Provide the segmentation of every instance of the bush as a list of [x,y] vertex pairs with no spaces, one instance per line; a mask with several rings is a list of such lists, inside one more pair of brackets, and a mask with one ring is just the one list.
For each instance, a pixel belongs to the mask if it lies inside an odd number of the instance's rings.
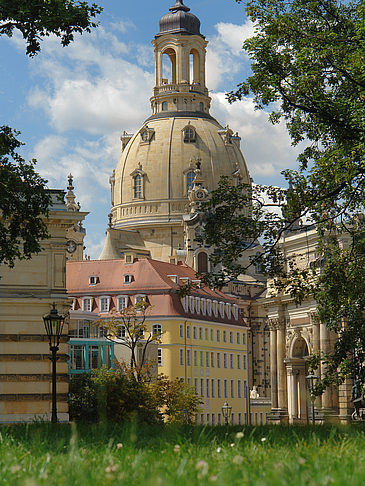
[[162,422],[162,416],[158,408],[158,404],[151,388],[144,381],[137,381],[133,375],[126,375],[119,369],[115,370],[103,368],[71,377],[69,406],[70,420],[78,422],[99,422],[103,421],[118,422],[136,421],[144,423],[155,423]]

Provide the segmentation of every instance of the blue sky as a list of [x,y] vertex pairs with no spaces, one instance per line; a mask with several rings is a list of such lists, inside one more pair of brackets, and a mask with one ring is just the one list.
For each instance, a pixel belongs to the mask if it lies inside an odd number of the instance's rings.
[[[104,9],[100,19],[100,26],[91,33],[80,36],[67,48],[62,48],[58,39],[51,37],[42,42],[42,52],[31,60],[25,56],[25,45],[19,34],[10,39],[3,36],[0,43],[0,78],[1,124],[7,124],[21,131],[21,140],[27,143],[22,152],[27,159],[35,157],[38,161],[36,168],[49,182],[48,187],[64,189],[67,184],[67,174],[71,172],[74,176],[75,191],[83,211],[91,211],[86,220],[86,253],[96,259],[102,248],[110,205],[109,177],[120,156],[120,132],[125,130],[131,133],[139,128],[150,113],[149,99],[154,85],[154,61],[151,41],[158,30],[158,20],[175,1],[168,0],[124,2],[115,0],[103,0],[98,2]],[[257,183],[282,185],[281,170],[295,166],[297,150],[292,147],[283,125],[273,126],[268,122],[266,113],[254,110],[251,98],[229,105],[225,100],[225,92],[233,89],[250,71],[250,62],[241,48],[242,42],[254,32],[252,24],[246,19],[243,5],[231,0],[186,0],[185,2],[201,20],[201,31],[209,41],[207,55],[207,84],[213,98],[211,113],[223,125],[227,124],[242,137],[241,147],[251,175]]]

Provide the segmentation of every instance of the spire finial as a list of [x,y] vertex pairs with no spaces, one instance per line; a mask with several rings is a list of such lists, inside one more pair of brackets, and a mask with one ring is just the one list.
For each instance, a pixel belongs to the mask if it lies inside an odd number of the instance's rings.
[[66,201],[66,206],[69,211],[80,211],[80,205],[81,204],[77,203],[76,204],[75,195],[73,191],[74,188],[73,183],[73,177],[71,173],[68,176],[68,183],[69,185],[67,187],[68,191],[65,197]]
[[189,10],[191,9],[183,4],[183,0],[177,0],[174,6],[173,6],[168,9],[173,12],[177,11],[182,10],[186,12],[191,11]]

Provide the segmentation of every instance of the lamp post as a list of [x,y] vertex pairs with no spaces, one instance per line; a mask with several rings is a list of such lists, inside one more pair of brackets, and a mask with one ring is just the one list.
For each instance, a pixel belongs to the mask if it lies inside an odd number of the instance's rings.
[[222,407],[222,413],[225,420],[225,425],[227,426],[229,423],[229,419],[231,415],[232,410],[232,406],[229,406],[227,402],[226,401]]
[[50,359],[52,362],[52,410],[51,423],[57,423],[57,407],[56,384],[56,370],[57,352],[59,349],[60,337],[62,333],[65,317],[59,314],[54,303],[53,302],[53,307],[48,315],[43,316],[44,323],[46,332],[49,339],[49,345],[51,353]]
[[314,406],[315,398],[313,395],[315,381],[319,379],[320,378],[312,373],[308,375],[307,374],[306,378],[311,397],[312,407],[312,423],[314,426],[315,422],[315,408]]

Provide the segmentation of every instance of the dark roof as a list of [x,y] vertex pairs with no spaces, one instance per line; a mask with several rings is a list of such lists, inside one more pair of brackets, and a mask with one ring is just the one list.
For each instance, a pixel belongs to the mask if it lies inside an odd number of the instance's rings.
[[177,0],[175,4],[169,8],[170,12],[164,15],[160,20],[159,24],[160,28],[160,32],[158,35],[165,33],[174,33],[191,34],[200,35],[200,21],[195,15],[190,13],[190,8],[189,8],[183,4],[183,0]]

